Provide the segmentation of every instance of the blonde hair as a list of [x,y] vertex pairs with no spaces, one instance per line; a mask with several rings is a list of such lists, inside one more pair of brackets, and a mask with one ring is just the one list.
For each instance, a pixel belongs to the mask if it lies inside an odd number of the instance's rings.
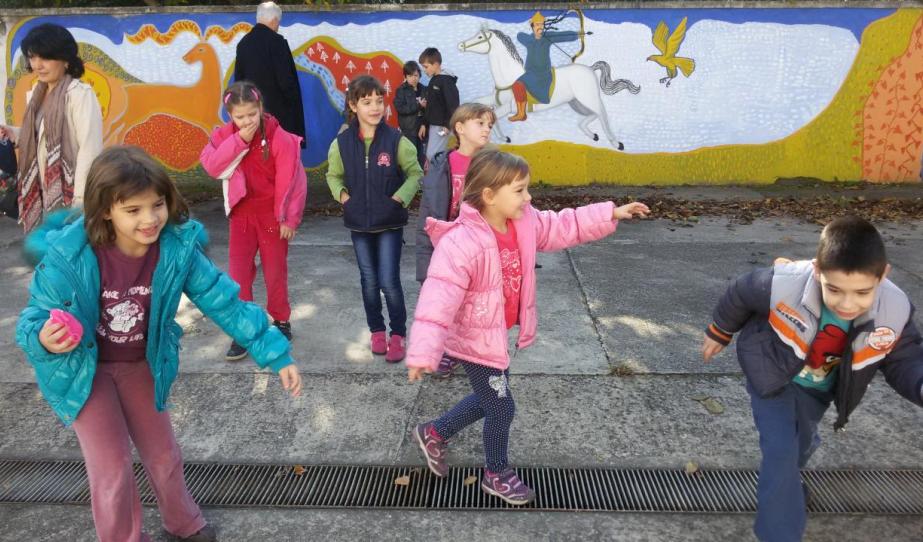
[[455,136],[458,145],[460,145],[460,138],[456,128],[456,123],[463,123],[473,119],[478,119],[488,115],[491,125],[497,123],[497,118],[493,108],[487,105],[478,103],[465,103],[458,106],[452,116],[449,122],[449,126]]
[[494,149],[484,149],[475,154],[470,163],[465,180],[465,185],[462,200],[480,211],[484,209],[483,191],[489,188],[495,193],[501,188],[529,175],[530,169],[527,162],[520,156]]

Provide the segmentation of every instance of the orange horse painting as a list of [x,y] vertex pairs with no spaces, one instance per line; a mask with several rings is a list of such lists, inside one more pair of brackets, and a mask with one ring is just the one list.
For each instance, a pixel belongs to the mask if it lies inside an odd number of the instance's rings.
[[175,117],[200,128],[208,135],[214,127],[223,124],[219,111],[222,80],[218,58],[214,49],[208,42],[200,41],[181,58],[188,64],[202,63],[202,71],[199,81],[191,86],[134,83],[128,85],[110,78],[112,87],[109,113],[104,122],[104,137],[106,145],[121,143],[131,128],[144,122],[155,115],[167,115]]

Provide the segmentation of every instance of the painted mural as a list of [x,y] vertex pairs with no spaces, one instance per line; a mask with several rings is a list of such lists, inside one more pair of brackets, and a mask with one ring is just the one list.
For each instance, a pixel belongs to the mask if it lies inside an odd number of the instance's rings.
[[[355,75],[369,73],[380,79],[386,88],[386,122],[397,125],[391,94],[403,80],[401,65],[428,46],[439,47],[445,69],[457,76],[462,100],[492,104],[500,119],[494,130],[495,141],[528,158],[538,180],[573,185],[597,181],[629,184],[771,182],[782,176],[884,182],[920,182],[923,146],[923,9],[771,9],[609,10],[328,13],[285,12],[280,30],[291,46],[303,95],[308,144],[302,158],[308,167],[324,167],[327,147],[344,121],[346,83]],[[252,25],[251,13],[157,14],[125,16],[75,15],[9,20],[4,67],[7,83],[2,97],[5,123],[19,123],[33,78],[24,71],[18,44],[32,26],[51,20],[68,27],[77,39],[88,68],[84,79],[95,88],[103,109],[105,142],[141,144],[174,172],[198,172],[198,155],[212,128],[227,120],[219,99],[232,74],[236,44]]]

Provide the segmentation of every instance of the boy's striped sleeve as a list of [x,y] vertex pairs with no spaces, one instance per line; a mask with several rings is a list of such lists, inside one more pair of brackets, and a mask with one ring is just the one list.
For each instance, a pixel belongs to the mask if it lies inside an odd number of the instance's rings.
[[705,331],[706,335],[713,340],[725,346],[727,346],[731,341],[733,336],[732,334],[721,329],[716,324],[711,323]]

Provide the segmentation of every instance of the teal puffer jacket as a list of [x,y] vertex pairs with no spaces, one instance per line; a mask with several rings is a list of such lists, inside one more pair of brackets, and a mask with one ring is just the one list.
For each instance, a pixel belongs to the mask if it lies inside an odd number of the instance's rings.
[[[38,263],[30,287],[30,301],[19,317],[16,336],[17,342],[34,368],[39,389],[54,411],[67,426],[74,421],[90,395],[97,364],[97,354],[95,330],[99,317],[100,279],[97,259],[85,233],[83,216],[64,213],[54,214],[26,240],[26,256]],[[277,328],[270,325],[264,311],[258,305],[240,301],[238,297],[239,286],[208,259],[201,248],[207,236],[201,223],[191,220],[181,224],[170,224],[163,229],[160,238],[160,257],[154,272],[146,352],[155,385],[156,409],[165,410],[170,389],[177,375],[179,342],[184,331],[174,320],[183,292],[209,318],[249,352],[260,367],[268,367],[277,372],[292,362],[289,343]],[[49,316],[49,311],[56,308],[66,311],[78,318],[85,331],[81,343],[71,353],[51,354],[39,343],[39,332]]]

